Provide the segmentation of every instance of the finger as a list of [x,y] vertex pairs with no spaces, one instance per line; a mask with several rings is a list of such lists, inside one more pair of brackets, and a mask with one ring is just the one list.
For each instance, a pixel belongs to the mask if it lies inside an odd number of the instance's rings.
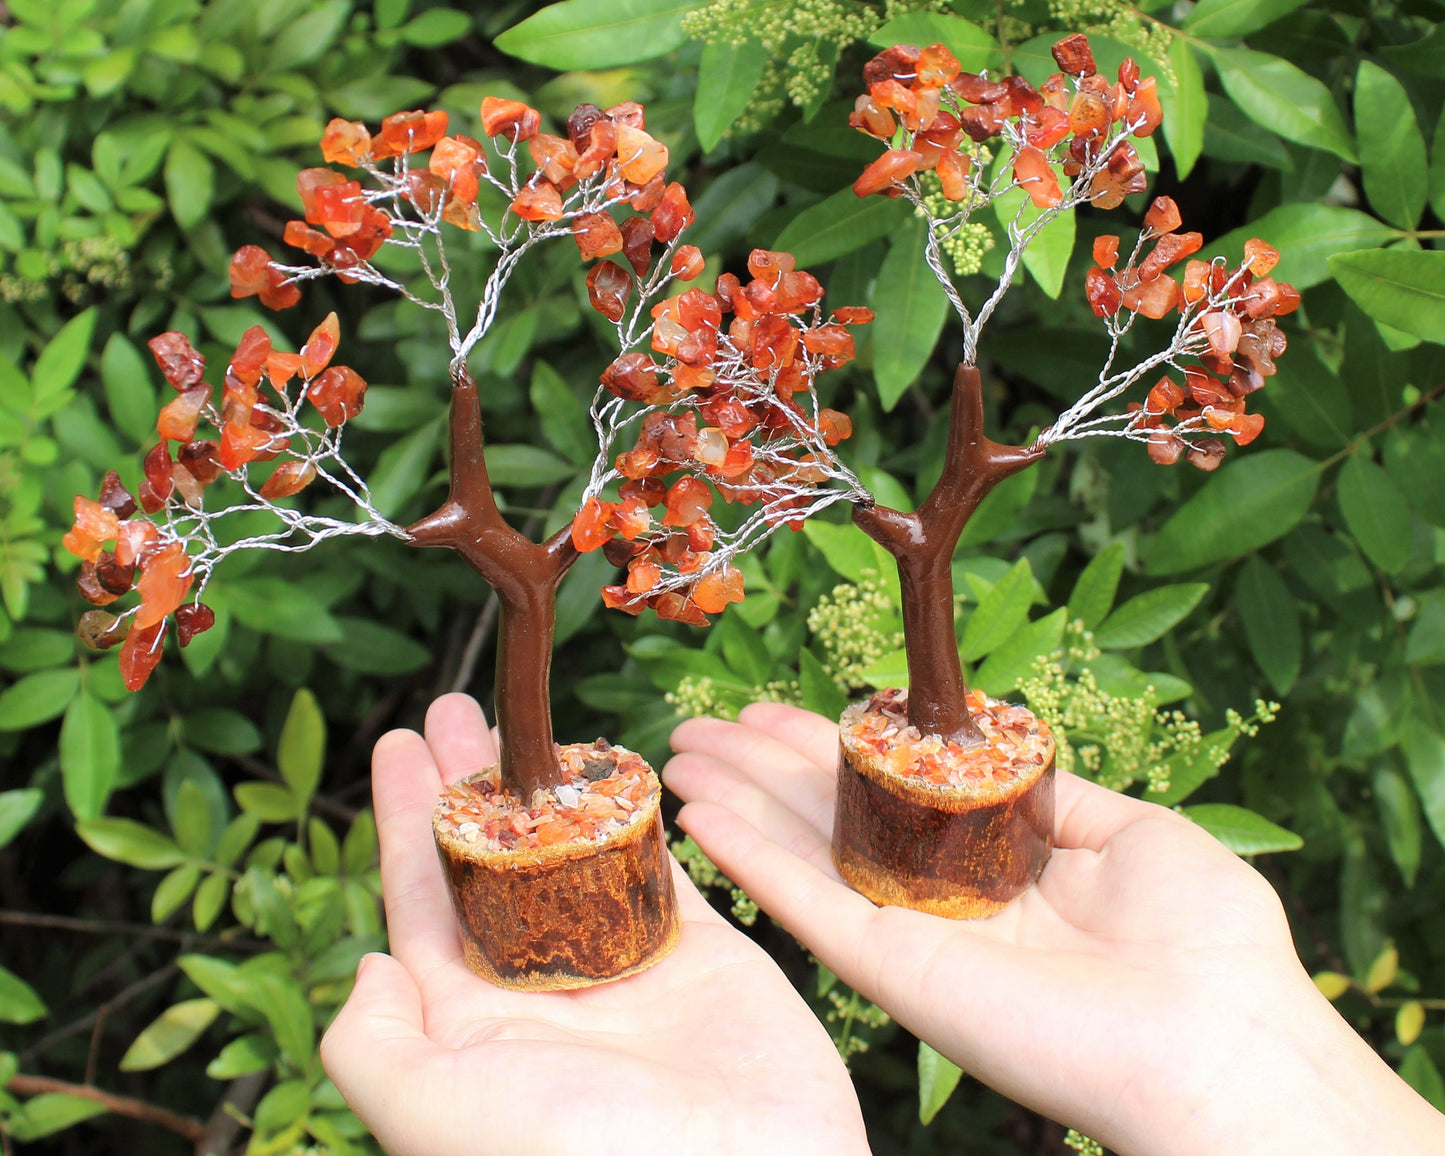
[[432,703],[426,714],[425,734],[444,783],[450,783],[495,765],[498,761],[498,750],[479,703],[469,695],[453,693],[441,696]]
[[[705,802],[723,807],[742,819],[768,840],[827,874],[835,874],[830,849],[832,828],[830,799],[827,820],[820,822],[809,821],[746,778],[734,768],[715,762],[710,766],[701,763],[701,756],[676,756],[680,768],[674,772],[674,779],[681,778],[689,790],[678,794],[691,802]],[[699,774],[703,778],[696,784],[687,782],[689,774]]]
[[835,775],[839,755],[837,723],[813,712],[781,703],[752,703],[739,713],[739,723],[764,732],[798,752],[802,757],[825,772]]
[[[381,952],[363,956],[351,995],[324,1036],[320,1048],[323,1066],[346,1100],[391,1152],[418,1151],[413,1131],[433,1116],[424,1105],[416,1102],[417,1091],[440,1085],[427,1077],[427,1071],[435,1065],[440,1049],[425,1035],[422,997],[411,975],[399,961]],[[401,1144],[393,1148],[387,1135],[399,1136]],[[398,1073],[406,1073],[407,1079],[398,1079]]]
[[1169,809],[1113,791],[1066,772],[1058,772],[1056,780],[1055,805],[1055,842],[1058,847],[1100,850],[1110,838],[1125,827],[1140,820],[1173,814]]
[[758,729],[720,720],[700,718],[687,721],[675,730],[672,740],[673,749],[681,755],[704,755],[730,765],[805,817],[815,816],[835,791],[836,743],[830,762],[821,766],[785,743]]
[[760,792],[771,797],[804,822],[822,832],[831,832],[836,784],[834,779],[815,771],[793,775],[784,773],[754,778],[730,761],[707,754],[690,752],[674,756],[663,769],[663,778],[669,789],[686,801],[705,798],[731,806],[730,796],[747,786],[749,797]]
[[415,732],[397,729],[382,736],[373,751],[373,796],[379,841],[383,895],[392,950],[418,974],[439,962],[454,958],[461,953],[460,941],[434,845],[432,815],[443,784],[429,745]]

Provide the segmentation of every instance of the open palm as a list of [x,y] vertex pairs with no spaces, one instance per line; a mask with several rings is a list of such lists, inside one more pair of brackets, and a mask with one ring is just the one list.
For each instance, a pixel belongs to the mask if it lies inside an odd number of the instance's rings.
[[376,745],[373,782],[391,955],[366,957],[353,994],[322,1042],[323,1062],[343,1094],[392,1156],[480,1156],[486,1154],[736,1153],[750,1149],[795,1153],[867,1152],[862,1121],[849,1079],[826,1033],[768,956],[717,916],[674,863],[683,927],[676,952],[644,973],[586,990],[528,994],[496,988],[467,970],[431,834],[431,812],[443,785],[496,762],[493,739],[474,700],[451,694],[432,704],[424,737],[408,731],[391,732]]
[[[1259,874],[1182,816],[1065,774],[1058,776],[1055,852],[1034,889],[986,921],[954,921],[896,907],[878,907],[842,883],[830,855],[838,742],[836,726],[814,714],[773,703],[744,709],[738,724],[698,718],[677,728],[665,780],[688,803],[678,819],[716,863],[836,973],[970,1073],[1022,1103],[1082,1129],[1121,1152],[1182,1153],[1317,1151],[1290,1123],[1289,1144],[1272,1148],[1266,1125],[1283,1102],[1310,1103],[1321,1090],[1318,1072],[1332,1064],[1398,1081],[1322,999],[1297,960],[1279,899]],[[1316,1118],[1325,1135],[1335,1112],[1321,1109]],[[1345,1111],[1362,1088],[1332,1106]]]

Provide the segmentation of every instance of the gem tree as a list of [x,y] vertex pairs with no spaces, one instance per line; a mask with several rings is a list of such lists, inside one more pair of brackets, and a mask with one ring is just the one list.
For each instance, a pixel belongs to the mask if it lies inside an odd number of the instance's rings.
[[[562,783],[548,697],[556,586],[581,552],[601,548],[627,571],[625,581],[602,591],[607,605],[700,625],[744,595],[735,557],[768,533],[841,499],[863,500],[867,494],[833,449],[852,429],[845,415],[821,407],[814,386],[817,374],[854,356],[850,326],[872,318],[865,308],[823,312],[821,286],[786,253],[756,250],[748,260],[748,280],[724,273],[713,293],[695,287],[667,295],[705,272],[701,253],[682,239],[695,217],[683,185],[667,181],[668,149],[646,131],[642,105],[578,106],[559,135],[542,131],[541,113],[519,102],[488,97],[480,108],[484,141],[448,132],[447,113],[414,111],[387,116],[376,135],[361,123],[333,119],[320,142],[327,165],[300,172],[297,185],[306,216],[285,225],[284,241],[313,260],[288,265],[254,244],[239,249],[230,264],[231,293],[281,310],[298,304],[303,283],[325,276],[384,288],[443,318],[451,351],[450,493],[439,509],[407,528],[384,518],[342,453],[345,426],[364,406],[367,383],[355,370],[333,363],[341,335],[335,313],[318,325],[298,354],[276,349],[261,326],[247,331],[226,366],[219,403],[204,380],[205,362],[182,333],[164,333],[149,344],[176,397],[162,409],[136,497],[109,473],[97,502],[79,496],[66,546],[82,558],[80,590],[101,606],[135,590],[140,602],[118,617],[100,609],[83,615],[80,634],[94,646],[120,645],[125,684],[138,690],[158,662],[172,615],[182,646],[215,620],[201,597],[218,562],[240,549],[304,550],[339,535],[392,535],[412,545],[453,548],[495,589],[501,606],[495,706],[502,743],[501,784],[524,800]],[[602,373],[591,412],[600,448],[572,523],[538,544],[510,526],[500,511],[487,471],[479,391],[466,360],[497,318],[503,290],[526,253],[550,240],[569,239],[591,266],[585,281],[590,304],[615,330],[619,354]],[[474,313],[464,318],[453,293],[450,229],[485,233],[496,252]],[[320,478],[360,508],[361,521],[321,517],[290,500]],[[230,542],[216,528],[222,518],[260,510],[276,515],[277,529]],[[417,276],[403,281],[372,261],[384,245],[409,253]],[[241,488],[245,501],[208,508],[206,489],[224,475]],[[756,508],[721,525],[709,513],[715,498]]]
[[[854,183],[856,194],[905,197],[928,222],[927,259],[962,325],[962,359],[955,378],[944,472],[928,496],[912,514],[866,503],[855,506],[854,522],[893,555],[899,567],[909,676],[908,721],[920,731],[968,747],[983,741],[966,703],[967,690],[954,640],[951,559],[967,519],[993,487],[1064,441],[1100,434],[1143,441],[1153,461],[1215,469],[1226,453],[1225,436],[1244,446],[1260,434],[1264,417],[1247,412],[1247,396],[1263,386],[1286,342],[1274,319],[1296,309],[1300,294],[1269,276],[1279,254],[1259,239],[1249,241],[1242,265],[1190,259],[1203,245],[1199,232],[1180,232],[1181,216],[1172,198],[1155,197],[1133,242],[1122,248],[1119,235],[1099,237],[1083,289],[1111,342],[1096,382],[1028,446],[1001,445],[987,438],[977,358],[982,331],[1011,287],[1026,249],[1060,214],[1086,206],[1107,211],[1147,188],[1144,167],[1130,138],[1152,135],[1163,119],[1154,81],[1125,59],[1114,82],[1099,74],[1086,36],[1075,33],[1053,46],[1059,70],[1036,89],[1019,75],[997,78],[965,72],[946,47],[897,45],[879,54],[863,69],[868,91],[857,98],[850,124],[890,145]],[[997,285],[971,310],[943,261],[950,242],[962,236],[974,213],[1016,189],[1027,194],[1007,228],[1010,245]],[[1173,320],[1172,331],[1154,351],[1128,364],[1124,344],[1140,318]],[[1006,151],[991,176],[978,161],[986,142]],[[1125,394],[1147,384],[1145,398],[1115,407]],[[1169,271],[1188,258],[1179,281]]]

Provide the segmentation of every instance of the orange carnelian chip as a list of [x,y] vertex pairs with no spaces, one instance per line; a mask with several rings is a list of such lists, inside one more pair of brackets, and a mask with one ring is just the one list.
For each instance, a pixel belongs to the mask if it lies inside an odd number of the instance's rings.
[[1013,166],[1014,177],[1023,187],[1035,206],[1041,208],[1053,207],[1062,201],[1062,193],[1058,178],[1044,153],[1037,148],[1026,147],[1016,155]]
[[210,399],[212,391],[210,386],[202,385],[177,396],[160,410],[157,421],[157,431],[161,439],[188,442],[193,438],[200,415]]
[[168,623],[163,619],[146,629],[132,627],[126,637],[121,649],[119,667],[123,683],[128,690],[135,691],[142,687],[160,660],[163,652],[163,642]]
[[452,137],[444,137],[433,147],[428,166],[429,171],[447,183],[453,196],[466,203],[475,202],[479,190],[478,168],[481,157],[480,150],[465,140]]
[[116,538],[120,530],[120,523],[116,514],[99,503],[78,495],[73,500],[74,524],[61,541],[69,552],[85,560],[94,561],[100,556],[103,542]]
[[448,114],[443,111],[423,112],[418,110],[394,113],[382,120],[379,145],[373,141],[373,155],[378,158],[408,154],[429,149],[445,135],[448,125]]
[[533,182],[523,187],[511,203],[511,210],[521,219],[534,222],[539,221],[560,219],[563,214],[563,204],[558,189],[547,181],[534,178]]
[[852,435],[852,422],[848,416],[838,411],[825,408],[819,411],[818,424],[819,431],[827,445],[834,446]]
[[720,571],[706,575],[697,582],[692,591],[692,599],[700,609],[708,613],[721,613],[730,602],[742,602],[744,595],[744,577],[740,571],[732,567],[726,567]]
[[[151,339],[147,344],[166,379],[179,393],[201,384],[205,364],[203,356],[194,349],[185,335],[179,332],[171,331]],[[264,250],[258,250],[268,263]]]
[[180,543],[172,543],[154,554],[144,562],[141,575],[135,587],[141,598],[133,629],[143,631],[162,621],[182,604],[193,580],[192,563]]
[[592,497],[585,501],[572,522],[570,532],[571,540],[575,548],[584,553],[594,550],[606,543],[613,535],[611,520],[616,508],[615,503]]
[[1183,220],[1176,202],[1169,196],[1159,196],[1154,199],[1144,219],[1144,224],[1146,228],[1160,234],[1172,232],[1180,227]]
[[624,314],[626,301],[631,289],[632,277],[616,263],[604,260],[589,271],[586,282],[590,303],[594,309],[613,322],[620,322]]
[[1279,259],[1278,251],[1258,238],[1251,238],[1245,242],[1244,249],[1245,262],[1255,277],[1264,278],[1273,270]]
[[1102,235],[1094,239],[1092,251],[1093,260],[1100,267],[1106,269],[1112,269],[1117,261],[1119,245],[1119,237],[1115,235]]
[[334,310],[320,324],[315,327],[299,353],[303,377],[310,379],[327,367],[334,355],[339,344],[339,321]]
[[651,215],[655,238],[665,244],[670,243],[688,226],[695,220],[695,213],[691,206],[685,189],[679,182],[672,182],[666,186],[662,199]]
[[620,229],[612,217],[604,212],[579,214],[572,222],[572,233],[584,261],[614,254],[623,249],[623,237]]
[[892,187],[917,172],[923,160],[921,153],[906,149],[889,149],[864,169],[853,185],[855,196],[864,197],[881,192]]
[[323,157],[329,163],[341,163],[353,167],[359,167],[371,158],[371,135],[363,123],[333,118],[327,125],[320,142]]
[[704,482],[690,476],[684,476],[669,487],[666,502],[666,511],[662,525],[685,527],[703,517],[713,501],[712,491]]
[[667,166],[669,156],[667,147],[640,128],[623,123],[617,125],[617,152],[619,171],[624,178],[635,185],[646,186],[660,175]]
[[483,129],[488,137],[504,136],[514,142],[534,136],[540,128],[541,117],[538,111],[520,102],[489,96],[482,101],[480,112]]
[[684,245],[679,247],[675,254],[671,266],[671,271],[673,275],[684,281],[693,280],[703,272],[705,265],[701,252],[696,246]]
[[333,366],[312,379],[306,390],[306,396],[316,408],[328,426],[334,428],[339,426],[362,410],[367,383],[358,373],[346,366]]
[[258,492],[262,498],[274,499],[292,496],[309,485],[316,475],[315,465],[306,461],[296,460],[282,463],[260,488]]

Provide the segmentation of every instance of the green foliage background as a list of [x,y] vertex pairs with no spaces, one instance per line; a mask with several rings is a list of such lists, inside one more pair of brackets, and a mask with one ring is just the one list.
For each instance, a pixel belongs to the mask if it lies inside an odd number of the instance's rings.
[[[1281,715],[1216,776],[1214,756],[1172,776],[1196,815],[1242,851],[1302,850],[1259,862],[1284,896],[1302,953],[1327,993],[1414,1085],[1445,1109],[1445,716],[1445,294],[1445,37],[1438,0],[1213,0],[1132,6],[1121,1],[595,0],[458,7],[405,0],[8,0],[0,20],[0,972],[0,1126],[8,1144],[37,1152],[375,1150],[319,1069],[314,1047],[362,952],[384,944],[366,787],[369,744],[449,688],[490,696],[488,592],[460,562],[386,541],[337,541],[304,556],[235,557],[211,588],[219,622],[134,697],[121,690],[115,658],[77,650],[73,561],[59,547],[75,492],[93,493],[107,467],[134,481],[160,396],[143,342],[164,327],[185,329],[214,360],[257,320],[292,345],[331,306],[372,386],[348,455],[398,521],[422,514],[442,492],[447,353],[428,319],[375,294],[316,284],[294,314],[264,319],[226,294],[227,254],[243,242],[276,244],[326,119],[441,106],[473,134],[482,94],[523,96],[557,121],[576,103],[642,99],[699,209],[692,241],[736,268],[752,246],[785,243],[824,278],[832,300],[879,310],[857,364],[825,388],[856,423],[850,459],[884,500],[905,504],[938,467],[953,334],[919,253],[923,232],[898,204],[846,191],[877,146],[845,126],[861,63],[882,44],[947,41],[969,68],[1013,68],[1037,80],[1056,30],[1090,30],[1103,66],[1130,52],[1161,78],[1167,118],[1150,173],[1216,253],[1263,235],[1285,253],[1278,274],[1306,292],[1279,373],[1260,396],[1267,432],[1213,475],[1154,467],[1138,446],[1108,441],[1065,450],[1002,489],[968,532],[958,560],[961,643],[991,690],[1015,690],[1076,618],[1095,630],[1091,677],[1123,701],[1147,682],[1215,737],[1256,698],[1279,700]],[[840,654],[887,669],[888,602],[851,643],[815,608],[840,582],[869,587],[869,558],[841,524],[779,537],[749,565],[750,598],[706,634],[601,612],[605,560],[588,555],[562,587],[555,699],[561,738],[605,733],[660,760],[680,705],[727,710],[762,692],[834,711],[848,686]],[[518,516],[545,530],[565,521],[593,452],[584,405],[610,355],[588,316],[576,254],[557,250],[526,268],[509,290],[505,319],[476,353],[499,481]],[[754,929],[830,1020],[852,1064],[877,1152],[1063,1152],[1063,1132],[965,1080],[950,1098],[956,1073],[814,967],[792,941],[760,919]],[[1079,287],[1092,238],[1143,210],[1136,198],[1117,215],[1087,214],[1041,249],[980,353],[1000,438],[1043,424],[1092,379],[1104,343]],[[37,1075],[106,1088],[217,1126],[202,1145],[24,1082]],[[980,292],[1002,257],[975,237]]]

